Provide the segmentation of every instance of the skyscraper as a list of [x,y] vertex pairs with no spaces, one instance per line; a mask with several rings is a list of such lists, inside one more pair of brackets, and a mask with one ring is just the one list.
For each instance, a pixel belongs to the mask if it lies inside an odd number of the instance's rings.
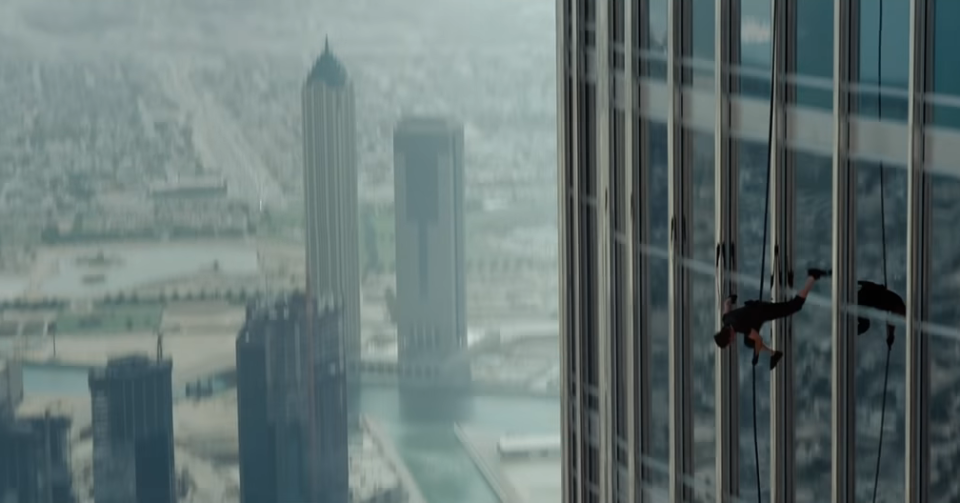
[[342,307],[343,340],[348,372],[358,371],[360,354],[360,280],[359,253],[355,100],[353,87],[342,64],[331,51],[327,42],[322,53],[312,67],[302,90],[305,210],[307,253],[307,281],[308,295],[320,302],[332,302]]
[[[858,253],[859,190],[871,185],[869,218],[873,227],[883,226],[883,172],[907,171],[906,181],[897,187],[907,217],[897,233],[905,252],[906,339],[904,452],[883,458],[884,464],[903,460],[901,484],[881,479],[881,492],[903,489],[905,502],[955,499],[932,480],[930,445],[930,358],[931,284],[931,199],[940,188],[930,182],[934,175],[956,188],[960,149],[960,125],[955,107],[933,106],[934,96],[960,95],[960,86],[950,54],[960,10],[955,2],[879,2],[859,1],[557,0],[558,125],[561,280],[561,347],[564,502],[650,501],[648,488],[668,486],[669,501],[726,501],[769,491],[769,501],[854,501],[876,473],[858,460],[854,375],[859,370],[855,314],[858,274],[884,278],[886,237],[865,246],[874,256]],[[792,297],[808,264],[833,268],[830,290],[820,285],[795,318],[773,321],[763,335],[787,354],[773,373],[755,366],[755,394],[769,393],[769,413],[756,417],[761,429],[769,423],[769,444],[761,440],[755,454],[750,424],[750,380],[740,396],[740,371],[749,359],[732,346],[717,352],[708,336],[719,328],[720,304],[730,293],[748,301],[759,284],[764,302]],[[822,425],[813,448],[797,457],[799,425]],[[829,342],[831,354],[809,357],[810,341]],[[708,437],[714,453],[696,453],[696,434]],[[817,369],[814,379],[800,373],[794,359]],[[819,196],[827,214],[812,211],[810,202]],[[940,201],[955,197],[955,188],[940,192]],[[804,180],[808,190],[802,199],[796,192]],[[952,484],[954,468],[941,487]]]
[[455,364],[452,359],[467,348],[466,329],[464,264],[464,199],[463,160],[464,138],[462,125],[446,119],[425,117],[405,117],[398,123],[394,136],[394,175],[395,191],[397,308],[400,378],[407,381],[417,380],[461,384],[469,382],[469,365]]
[[335,307],[324,306],[317,310],[302,293],[271,301],[256,301],[248,304],[245,323],[237,338],[238,410],[241,503],[295,501],[307,503],[347,503],[349,479],[345,369],[341,347],[339,313]]
[[105,367],[90,370],[89,385],[91,394],[93,449],[94,498],[96,503],[176,503],[175,484],[173,431],[172,364],[169,360],[157,361],[146,356],[136,355],[110,359]]

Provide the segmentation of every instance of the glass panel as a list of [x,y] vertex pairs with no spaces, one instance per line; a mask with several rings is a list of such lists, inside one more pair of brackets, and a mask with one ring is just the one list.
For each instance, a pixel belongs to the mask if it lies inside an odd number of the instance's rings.
[[[932,181],[933,200],[931,204],[932,213],[931,236],[930,321],[938,330],[930,334],[930,376],[930,445],[931,464],[929,497],[931,501],[953,501],[957,500],[956,481],[958,452],[957,445],[957,416],[960,411],[960,403],[957,399],[957,385],[954,376],[960,357],[960,344],[957,337],[957,330],[960,325],[960,303],[958,299],[958,251],[960,247],[960,236],[956,231],[957,221],[960,216],[960,181],[945,176],[935,175]],[[952,338],[943,337],[942,332],[953,333]]]
[[737,69],[740,79],[740,93],[747,95],[768,99],[770,91],[770,73],[772,57],[772,32],[771,28],[772,12],[772,5],[770,0],[741,0],[740,36],[740,64]]
[[[715,478],[715,421],[714,410],[715,388],[715,345],[701,343],[716,330],[717,315],[716,284],[714,274],[689,267],[691,278],[693,316],[691,322],[692,336],[696,342],[692,349],[693,358],[694,456],[694,467],[697,481],[705,483]],[[714,139],[713,134],[693,133],[692,137],[693,151],[692,225],[693,259],[698,263],[713,265],[715,256],[715,227],[714,184],[715,162]]]
[[[909,0],[861,0],[859,4],[859,27],[858,80],[859,88],[854,99],[858,106],[857,115],[901,121],[907,120],[907,100],[905,92],[908,88],[910,15]],[[878,71],[882,72],[878,83]]]
[[834,0],[805,0],[794,3],[796,10],[796,37],[794,46],[796,65],[795,100],[797,104],[831,110],[833,105],[832,84],[834,56],[833,49]]
[[[797,501],[830,501],[831,433],[829,426],[831,419],[831,392],[830,307],[808,301],[802,311],[793,317],[794,339],[792,350],[795,355],[795,440]],[[832,268],[832,162],[830,158],[802,152],[795,152],[796,175],[795,283],[802,281],[809,266]],[[823,282],[815,287],[811,297],[816,296],[822,303],[829,303],[832,296],[829,283]]]
[[[739,273],[750,278],[739,283],[739,304],[752,299],[756,299],[758,295],[762,247],[767,163],[767,147],[765,143],[740,142],[738,146],[739,178],[737,258]],[[754,432],[752,370],[750,363],[752,356],[742,344],[739,335],[737,340],[741,379],[740,402],[741,425],[740,430],[740,479],[741,495],[748,500],[756,499],[756,459],[753,442]],[[762,365],[757,367],[757,435],[759,442],[761,490],[768,491],[769,449],[765,447],[769,437],[769,371],[763,371]],[[769,327],[764,327],[763,335],[769,343]],[[765,284],[764,298],[769,298],[769,290]],[[765,265],[769,271],[769,260]]]
[[934,0],[934,49],[928,53],[932,54],[933,64],[933,82],[932,89],[937,95],[937,101],[933,109],[933,122],[938,125],[956,128],[960,127],[960,70],[958,66],[955,52],[958,40],[956,22],[960,17],[960,3],[953,0]]
[[[667,258],[668,248],[668,169],[667,126],[661,123],[650,123],[648,136],[649,202],[651,243],[657,252],[649,255],[650,280],[649,289],[651,298],[649,327],[650,331],[651,361],[650,383],[652,392],[651,404],[668,404],[668,375],[669,370],[668,341],[669,328],[668,319],[668,308],[669,302],[668,279],[669,263]],[[652,455],[657,460],[667,464],[669,457],[668,407],[653,407],[650,419],[653,431],[648,435],[652,442]]]
[[641,40],[641,56],[645,64],[641,65],[642,76],[665,82],[667,73],[667,54],[669,27],[668,11],[669,7],[669,0],[648,0],[648,13],[643,13],[638,9],[637,15],[641,26],[646,22],[645,40]]
[[715,39],[715,0],[690,0],[691,12],[691,36],[692,44],[689,65],[690,71],[684,78],[685,83],[699,88],[712,88],[713,82],[715,51],[714,47]]
[[[906,278],[905,274],[906,246],[906,196],[907,172],[903,166],[882,166],[875,164],[859,163],[857,170],[858,181],[856,251],[857,279],[887,286],[905,299]],[[887,355],[885,323],[881,319],[871,320],[869,330],[858,338],[857,393],[857,450],[858,492],[868,491],[872,495],[880,437],[884,374]],[[886,412],[883,421],[883,444],[880,470],[878,495],[881,501],[902,501],[904,476],[903,451],[903,417],[902,400],[905,384],[904,363],[905,340],[901,323],[897,331],[897,340],[890,353],[890,372],[886,400]],[[883,193],[880,181],[881,168],[883,171]],[[884,271],[884,259],[887,263],[886,275]],[[877,313],[864,312],[868,317]]]
[[714,61],[715,57],[715,0],[692,0],[692,57],[703,60]]

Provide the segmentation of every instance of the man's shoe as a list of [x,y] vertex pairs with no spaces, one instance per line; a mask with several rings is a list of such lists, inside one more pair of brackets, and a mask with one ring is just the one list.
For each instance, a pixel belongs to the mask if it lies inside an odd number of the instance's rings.
[[815,268],[809,268],[808,271],[808,275],[816,280],[818,280],[825,276],[831,276],[831,270],[826,270]]
[[771,356],[770,361],[770,369],[773,370],[777,365],[782,358],[783,356],[783,352],[781,351],[775,351],[775,353]]

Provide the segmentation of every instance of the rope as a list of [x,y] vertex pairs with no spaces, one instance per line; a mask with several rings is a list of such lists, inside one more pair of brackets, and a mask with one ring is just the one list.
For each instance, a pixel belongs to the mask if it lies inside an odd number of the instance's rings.
[[[765,196],[761,261],[759,280],[759,286],[758,301],[762,301],[763,297],[768,229],[770,194],[770,186],[772,167],[772,144],[775,89],[777,85],[778,63],[777,53],[779,46],[778,15],[780,2],[773,0],[771,28],[772,26],[773,41],[771,48],[771,70],[769,104],[767,148],[766,152],[768,161],[765,185]],[[757,503],[762,503],[762,492],[760,480],[758,439],[757,433],[756,392],[756,361],[754,361],[752,374],[753,388],[753,428],[757,493]]]
[[762,496],[760,484],[759,455],[757,432],[756,424],[757,422],[757,406],[756,383],[756,365],[752,365],[753,399],[753,420],[754,426],[753,430],[755,459],[755,468],[757,484],[757,498],[758,502],[762,502]]
[[878,452],[876,464],[874,485],[873,492],[873,502],[876,502],[877,493],[883,440],[885,417],[885,409],[887,398],[887,388],[889,372],[891,349],[892,345],[888,345],[883,389],[884,389],[882,401],[880,428],[878,447]]
[[[881,412],[880,431],[878,442],[878,451],[876,463],[872,503],[876,503],[882,450],[885,416],[885,410],[887,398],[889,369],[893,340],[889,337],[893,334],[888,334],[887,345],[887,355],[885,367]],[[884,287],[888,289],[885,211],[885,188],[884,177],[885,167],[881,161],[880,166],[880,188],[882,260]],[[877,45],[877,86],[880,87],[882,83],[882,49],[883,15],[884,1],[880,0],[879,5]],[[882,96],[878,91],[877,98],[878,120],[882,120]]]

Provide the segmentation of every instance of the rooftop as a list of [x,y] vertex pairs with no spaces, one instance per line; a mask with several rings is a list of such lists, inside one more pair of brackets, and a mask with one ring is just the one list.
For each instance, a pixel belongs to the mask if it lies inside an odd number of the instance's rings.
[[444,133],[449,132],[462,131],[463,127],[462,123],[453,119],[439,116],[413,115],[404,115],[398,122],[396,128],[396,133],[413,132],[440,132]]
[[307,78],[307,86],[316,83],[321,83],[329,87],[342,87],[346,84],[348,79],[346,71],[339,59],[333,54],[329,47],[329,40],[326,38],[323,52],[316,60]]

